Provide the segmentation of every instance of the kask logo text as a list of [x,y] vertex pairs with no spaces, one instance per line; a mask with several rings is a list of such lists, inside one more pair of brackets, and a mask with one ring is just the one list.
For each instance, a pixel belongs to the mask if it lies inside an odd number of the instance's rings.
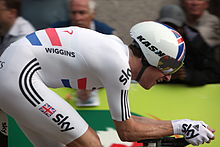
[[160,57],[161,57],[167,54],[164,53],[155,46],[153,45],[141,35],[137,37],[138,40],[151,51],[153,52]]

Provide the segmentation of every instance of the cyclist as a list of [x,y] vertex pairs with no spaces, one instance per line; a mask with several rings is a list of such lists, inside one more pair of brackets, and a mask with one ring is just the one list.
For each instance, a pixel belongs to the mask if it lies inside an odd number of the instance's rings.
[[186,119],[169,121],[167,120],[154,120],[144,117],[132,116],[130,112],[128,97],[128,92],[131,80],[136,80],[144,89],[149,89],[159,81],[169,81],[172,73],[176,71],[182,66],[185,50],[184,42],[178,32],[166,26],[152,21],[138,23],[132,27],[130,33],[133,41],[128,47],[117,37],[113,35],[105,35],[88,29],[76,27],[56,28],[50,28],[32,33],[12,44],[2,55],[0,59],[1,63],[0,74],[0,108],[14,118],[20,127],[35,146],[39,147],[44,146],[63,146],[74,147],[83,146],[96,147],[101,146],[100,140],[94,131],[70,105],[54,92],[47,87],[69,87],[77,89],[97,89],[103,86],[106,90],[110,112],[113,119],[119,136],[122,141],[136,141],[149,138],[158,138],[175,134],[180,134],[185,136],[186,140],[194,145],[198,145],[205,142],[209,142],[214,138],[213,134],[214,130],[210,128],[202,121],[195,121]]

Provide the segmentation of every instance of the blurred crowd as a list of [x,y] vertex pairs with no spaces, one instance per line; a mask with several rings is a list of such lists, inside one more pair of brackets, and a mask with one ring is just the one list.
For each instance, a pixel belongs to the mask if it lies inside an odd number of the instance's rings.
[[168,5],[161,8],[160,15],[158,21],[162,23],[166,24],[172,27],[178,31],[182,35],[184,40],[186,44],[186,55],[184,65],[179,71],[172,76],[171,83],[181,83],[186,84],[192,86],[197,86],[204,85],[210,83],[220,83],[220,70],[219,66],[220,56],[220,23],[219,18],[209,13],[208,8],[209,4],[209,0],[180,0],[180,5]]
[[[199,86],[207,84],[216,83],[220,83],[220,69],[219,65],[220,61],[220,21],[218,17],[208,12],[210,0],[179,0],[179,4],[177,5],[172,4],[163,6],[159,13],[159,18],[154,20],[174,28],[181,34],[186,44],[186,54],[184,66],[176,73],[172,76],[171,83],[185,84],[191,86]],[[96,19],[96,11],[97,3],[93,0],[0,0],[0,54],[13,42],[21,37],[40,29],[51,27],[60,27],[77,26],[94,30],[101,33],[118,35],[116,29],[102,21]],[[82,90],[77,92],[77,106],[96,106],[100,104],[97,98],[97,91],[88,91]],[[112,15],[117,15],[109,11]],[[146,14],[146,19],[148,15]]]

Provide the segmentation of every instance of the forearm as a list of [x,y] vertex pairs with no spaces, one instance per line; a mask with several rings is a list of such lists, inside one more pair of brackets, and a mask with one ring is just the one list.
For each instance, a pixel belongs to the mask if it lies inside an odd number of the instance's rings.
[[173,130],[172,126],[171,121],[169,121],[155,120],[144,117],[132,116],[130,119],[123,122],[115,122],[117,130],[119,133],[120,138],[124,141],[136,141],[144,139],[160,138],[161,137],[173,135]]
[[[156,120],[145,117],[132,116],[132,117],[137,124],[141,124],[140,125],[139,127],[143,126],[144,127],[144,132],[146,132],[147,138],[159,138],[161,137],[173,135],[173,130],[172,126],[171,121],[163,120]],[[138,128],[142,130],[143,128]]]
[[131,116],[135,121],[149,124],[150,123],[159,124],[162,122],[154,119],[152,119],[145,117],[137,116],[133,115]]

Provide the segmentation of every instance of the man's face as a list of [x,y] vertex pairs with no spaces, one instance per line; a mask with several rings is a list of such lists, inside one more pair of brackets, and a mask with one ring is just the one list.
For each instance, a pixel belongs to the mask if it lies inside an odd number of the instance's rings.
[[8,31],[12,24],[11,23],[11,12],[10,10],[6,8],[5,3],[2,1],[0,1],[0,36],[4,36]]
[[149,89],[156,84],[158,83],[156,82],[169,81],[170,81],[171,77],[171,75],[164,75],[161,71],[156,68],[152,66],[148,66],[150,67],[147,67],[142,75],[141,79],[140,79],[139,83],[143,88],[148,89]]
[[88,0],[73,0],[70,2],[71,6],[71,20],[73,25],[85,28],[90,28],[91,21],[94,19],[94,14],[95,16],[94,12],[91,12],[90,8],[89,10]]
[[196,17],[200,17],[203,13],[208,7],[208,1],[206,0],[183,0],[183,6],[185,9],[186,13],[190,16]]

